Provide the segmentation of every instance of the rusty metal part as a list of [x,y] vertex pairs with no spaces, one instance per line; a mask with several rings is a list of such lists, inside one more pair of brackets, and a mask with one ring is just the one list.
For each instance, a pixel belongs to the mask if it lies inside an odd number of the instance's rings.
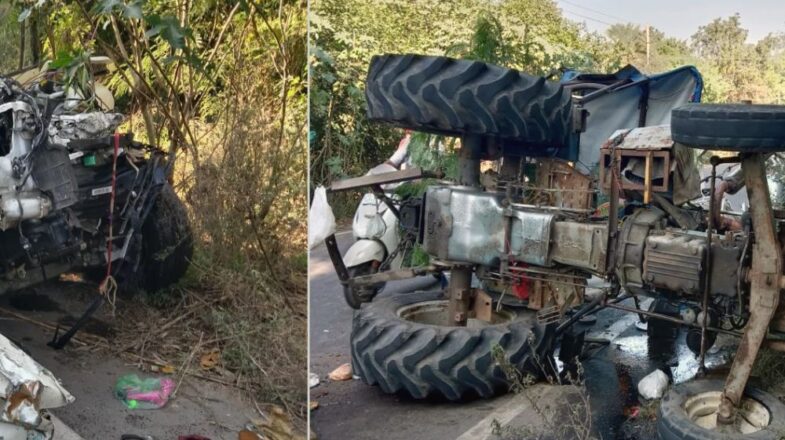
[[[623,150],[655,151],[671,149],[674,143],[672,139],[669,125],[659,125],[655,126],[640,127],[632,129],[622,129],[618,130],[611,135],[610,140],[624,132],[624,138],[622,142],[618,143],[617,148]],[[602,147],[607,149],[607,143]]]
[[768,328],[779,302],[779,284],[782,268],[782,251],[778,243],[772,214],[772,210],[763,157],[757,154],[742,156],[742,165],[750,206],[750,211],[755,237],[752,254],[752,263],[749,276],[751,281],[750,302],[750,317],[743,334],[727,379],[718,411],[718,423],[733,423],[736,413],[735,408],[740,404],[742,395],[761,344],[766,336]]
[[[612,280],[620,277],[616,273],[618,238],[618,205],[620,193],[618,174],[619,170],[619,163],[615,154],[615,146],[618,141],[614,141],[612,153],[611,170],[611,177],[610,196],[608,219],[608,231],[606,259],[606,277]],[[599,172],[603,172],[603,166]]]
[[475,292],[472,305],[472,315],[477,319],[486,322],[492,322],[493,318],[493,306],[492,308],[493,301],[491,297],[481,289],[476,289]]
[[550,251],[550,259],[555,262],[578,268],[586,269],[597,274],[604,274],[606,270],[605,266],[607,257],[606,253],[607,247],[607,224],[574,222],[566,221],[560,222],[554,222]]
[[[635,150],[611,149],[601,148],[600,164],[604,164],[600,168],[600,176],[601,188],[605,191],[609,191],[612,187],[612,177],[616,175],[616,179],[622,190],[642,191],[665,193],[669,192],[669,180],[666,176],[662,178],[662,182],[659,186],[653,184],[652,168],[657,165],[657,169],[670,170],[671,154],[670,150],[657,151],[645,150]],[[614,161],[620,164],[624,160],[628,160],[633,159],[639,160],[643,159],[645,163],[644,167],[648,172],[648,178],[644,177],[644,183],[622,182],[615,173],[609,173],[607,170]]]
[[556,305],[552,305],[538,310],[536,315],[538,323],[545,326],[556,323],[560,321],[563,315],[563,313],[560,308]]
[[531,190],[536,193],[541,193],[541,197],[547,201],[545,205],[558,208],[582,211],[589,210],[592,206],[594,191],[592,179],[577,170],[567,162],[559,159],[542,159],[538,161],[535,183],[536,187]]
[[362,287],[392,281],[408,279],[423,275],[440,272],[436,266],[430,265],[428,266],[415,267],[396,270],[390,270],[367,275],[358,276],[354,278],[350,278],[346,280],[346,284],[352,287]]
[[[622,190],[634,190],[643,191],[644,204],[651,203],[653,192],[668,192],[670,167],[673,143],[668,125],[651,126],[617,130],[601,148],[600,153],[600,176],[601,187],[607,191],[612,186],[612,176],[616,176],[617,182]],[[628,165],[639,166],[643,159],[643,184],[628,181],[622,183],[620,170],[622,161]],[[655,167],[663,174],[658,176],[663,182],[659,185],[652,184],[655,178],[653,171]],[[610,166],[612,173],[607,173],[608,165],[613,165],[615,161],[616,166]]]
[[[703,290],[702,304],[701,308],[702,312],[701,329],[701,340],[699,358],[699,370],[702,375],[706,371],[705,362],[705,355],[707,348],[707,331],[709,311],[708,307],[711,290],[711,249],[713,236],[715,213],[717,205],[713,196],[710,200],[708,223],[706,234],[708,244],[706,270],[704,276],[705,284]],[[716,173],[716,160],[712,160],[712,175],[710,189],[711,194],[715,193]]]
[[447,294],[449,302],[448,307],[448,314],[452,325],[459,326],[465,326],[467,322],[472,296],[471,282],[472,276],[472,270],[471,266],[456,266],[451,269],[449,284],[447,288]]
[[528,304],[528,309],[540,310],[554,305],[558,307],[560,313],[563,314],[567,309],[582,304],[585,291],[585,286],[574,282],[577,280],[586,281],[571,275],[552,275],[542,276],[531,281]]
[[375,186],[421,179],[431,177],[441,177],[436,174],[425,171],[418,167],[414,167],[398,171],[391,172],[345,179],[332,183],[329,190],[335,192]]

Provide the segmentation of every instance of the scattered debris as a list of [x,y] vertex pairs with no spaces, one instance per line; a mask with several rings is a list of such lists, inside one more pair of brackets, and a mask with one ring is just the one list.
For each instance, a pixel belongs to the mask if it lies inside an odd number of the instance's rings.
[[311,411],[315,410],[319,408],[319,404],[318,401],[314,400],[311,400],[309,403],[309,410]]
[[167,378],[148,378],[142,379],[135,374],[129,374],[119,378],[115,387],[115,396],[125,404],[130,409],[156,409],[165,406],[175,387],[174,380]]
[[209,352],[203,355],[200,360],[200,364],[202,369],[208,370],[214,368],[220,361],[220,352],[218,349],[214,349]]
[[264,438],[255,432],[248,430],[243,430],[238,433],[238,440],[260,440]]
[[259,411],[264,419],[255,420],[251,422],[255,425],[256,430],[264,440],[305,440],[305,435],[296,432],[288,415],[284,409],[276,405],[268,405],[265,411]]
[[71,394],[65,390],[54,376],[4,336],[0,335],[0,406],[3,410],[0,414],[0,438],[11,440],[51,438],[54,427],[45,409],[60,407],[76,400]]
[[643,322],[639,320],[635,322],[635,328],[639,330],[640,331],[647,331],[648,327],[648,323],[647,322]]
[[320,380],[318,375],[314,373],[309,373],[308,384],[309,384],[309,388],[313,388],[319,385],[320,384]]
[[649,400],[662,398],[669,382],[668,376],[661,370],[657,369],[642,379],[638,384],[638,392],[643,398]]
[[345,363],[334,370],[328,375],[329,379],[333,381],[344,381],[352,379],[353,375],[352,374],[352,369],[350,363]]

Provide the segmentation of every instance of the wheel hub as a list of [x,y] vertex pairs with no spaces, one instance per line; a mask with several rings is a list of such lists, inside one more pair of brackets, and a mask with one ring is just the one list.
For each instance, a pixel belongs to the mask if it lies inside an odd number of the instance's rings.
[[689,397],[684,403],[684,409],[691,421],[703,429],[745,434],[750,434],[761,430],[768,426],[771,420],[771,413],[763,404],[754,399],[744,396],[737,410],[735,423],[728,425],[718,425],[717,420],[719,406],[722,395],[722,391],[709,391]]

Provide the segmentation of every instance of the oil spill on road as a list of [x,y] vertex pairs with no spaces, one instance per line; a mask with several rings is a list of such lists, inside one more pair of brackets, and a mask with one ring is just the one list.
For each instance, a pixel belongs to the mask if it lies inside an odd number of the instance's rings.
[[10,306],[18,310],[25,311],[35,311],[44,312],[61,311],[60,305],[47,295],[39,293],[32,289],[27,289],[8,295],[8,302]]

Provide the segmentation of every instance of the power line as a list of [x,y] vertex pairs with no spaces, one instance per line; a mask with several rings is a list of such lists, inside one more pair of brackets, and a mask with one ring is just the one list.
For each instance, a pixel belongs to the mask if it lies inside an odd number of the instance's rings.
[[559,0],[559,1],[573,6],[585,10],[590,11],[594,13],[608,17],[623,22],[631,22],[631,21],[614,15],[608,14],[604,12],[598,10],[583,6],[579,4],[566,0]]
[[600,23],[610,26],[614,25],[616,23],[612,23],[605,21],[601,20],[585,15],[572,11],[562,8],[563,12],[567,13],[586,19]]

